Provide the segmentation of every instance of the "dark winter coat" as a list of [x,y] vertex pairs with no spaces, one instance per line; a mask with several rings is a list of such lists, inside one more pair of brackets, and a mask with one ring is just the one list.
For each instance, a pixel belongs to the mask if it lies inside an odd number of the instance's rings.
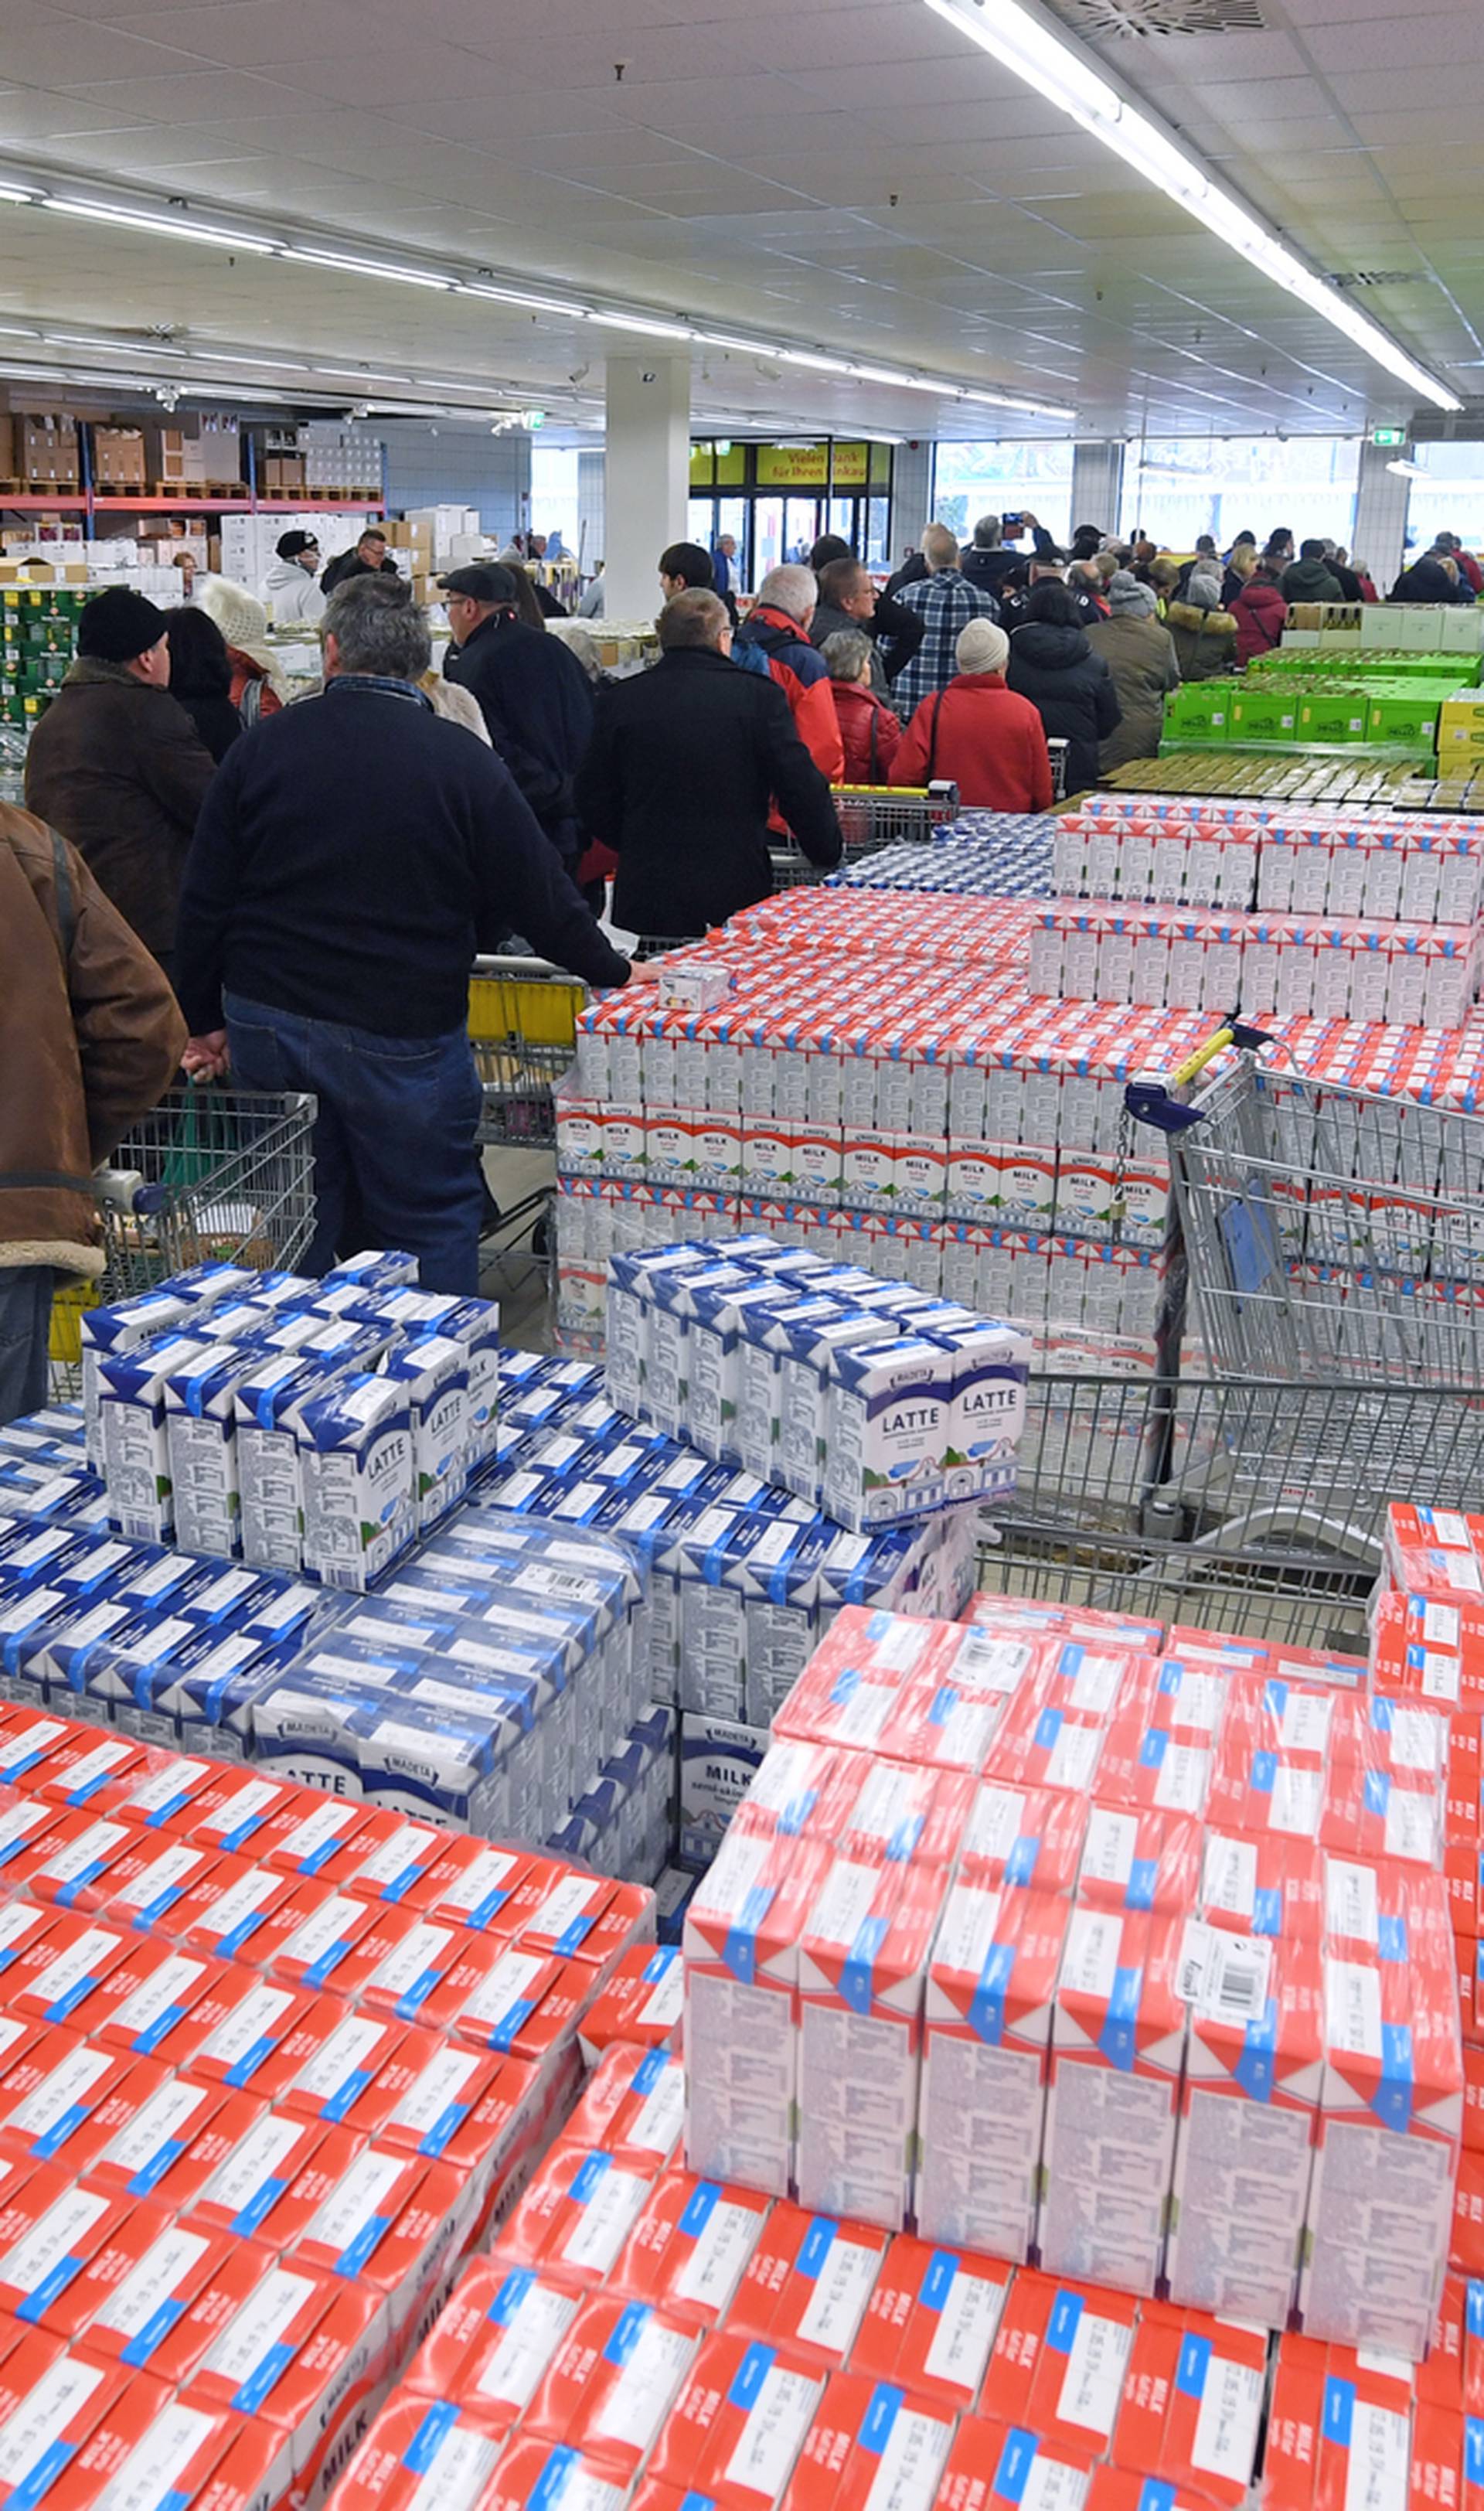
[[186,853],[215,764],[185,712],[169,691],[139,680],[122,664],[82,658],[74,664],[29,740],[25,764],[26,806],[72,842],[114,906],[156,956],[172,951],[177,903]]
[[653,670],[599,690],[591,745],[578,779],[576,799],[585,829],[619,856],[612,909],[617,924],[641,934],[678,938],[698,935],[773,891],[768,824],[774,797],[809,860],[829,869],[839,862],[843,842],[829,788],[796,731],[785,695],[770,676],[742,670],[708,648],[665,653]]
[[463,645],[447,653],[444,677],[469,691],[478,702],[494,749],[505,761],[542,829],[569,868],[575,865],[581,847],[573,794],[576,774],[592,733],[592,685],[575,655],[560,638],[524,625],[504,613],[481,621]]
[[1010,689],[1031,700],[1040,714],[1047,737],[1068,739],[1066,791],[1072,794],[1096,783],[1099,746],[1121,723],[1122,712],[1106,661],[1094,653],[1084,630],[1030,621],[1012,633],[1007,681]]

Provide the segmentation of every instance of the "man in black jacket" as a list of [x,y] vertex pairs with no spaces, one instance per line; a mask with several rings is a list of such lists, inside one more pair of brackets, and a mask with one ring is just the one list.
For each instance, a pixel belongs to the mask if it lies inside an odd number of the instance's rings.
[[428,624],[405,587],[370,579],[346,585],[325,609],[323,697],[269,716],[235,744],[211,785],[187,863],[179,918],[180,998],[191,1033],[187,1069],[231,1072],[243,1089],[314,1092],[316,1228],[300,1269],[321,1274],[340,1252],[349,1210],[368,1243],[415,1253],[423,1288],[468,1295],[476,1289],[483,1180],[474,1148],[482,1097],[466,1027],[472,958],[518,928],[540,951],[592,985],[623,986],[630,972],[579,899],[502,763],[470,730],[439,718],[417,683],[431,663]]
[[593,727],[590,678],[573,652],[557,637],[521,623],[516,614],[517,587],[511,569],[494,562],[469,564],[439,578],[454,644],[444,659],[444,678],[471,691],[479,705],[493,746],[510,770],[532,812],[569,871],[581,851],[572,786]]
[[400,571],[390,556],[385,532],[376,526],[368,526],[360,536],[353,548],[342,553],[325,567],[321,580],[321,591],[327,598],[344,583],[374,574],[397,576]]
[[723,605],[714,593],[688,590],[669,600],[659,620],[662,660],[649,672],[599,691],[591,745],[578,779],[577,801],[584,828],[620,857],[612,908],[616,923],[641,935],[676,939],[696,936],[772,892],[768,828],[770,801],[775,798],[806,856],[824,869],[839,863],[843,842],[828,785],[793,728],[787,699],[773,679],[739,669],[729,660],[732,631]]

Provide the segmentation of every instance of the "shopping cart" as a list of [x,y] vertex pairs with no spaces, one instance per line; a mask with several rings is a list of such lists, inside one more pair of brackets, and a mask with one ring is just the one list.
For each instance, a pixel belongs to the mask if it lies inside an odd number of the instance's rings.
[[1033,1376],[1014,1495],[995,1508],[994,1538],[979,1554],[979,1582],[993,1591],[1237,1633],[1289,1644],[1364,1655],[1385,1502],[1399,1488],[1395,1452],[1462,1452],[1476,1434],[1473,1398],[1435,1388],[1389,1393],[1378,1407],[1353,1387],[1303,1386],[1269,1379],[1233,1383],[1182,1374],[1133,1378],[1077,1374]]
[[[842,785],[831,790],[843,835],[846,863],[861,860],[894,843],[931,842],[960,816],[960,789],[950,780],[938,780],[922,789]],[[818,884],[828,876],[825,870],[812,863],[790,839],[771,847],[775,888]]]
[[1396,1495],[1433,1506],[1467,1506],[1484,1487],[1484,1118],[1339,1086],[1259,1059],[1270,1039],[1232,1019],[1167,1081],[1136,1079],[1125,1093],[1129,1116],[1166,1136],[1173,1210],[1156,1390],[1156,1432],[1145,1489],[1184,1504],[1187,1456],[1176,1434],[1192,1400],[1191,1363],[1200,1354],[1194,1391],[1212,1432],[1199,1497],[1222,1502],[1218,1541],[1239,1546],[1273,1537],[1375,1569],[1387,1500]]
[[485,1101],[478,1138],[482,1143],[527,1148],[552,1145],[555,1139],[553,1091],[576,1055],[576,1021],[586,1001],[585,989],[569,974],[539,958],[514,955],[488,955],[477,958],[470,985],[469,1030]]
[[262,1268],[292,1268],[311,1238],[314,1217],[312,1139],[317,1107],[311,1095],[257,1093],[187,1083],[133,1127],[95,1179],[102,1217],[104,1270],[100,1280],[62,1289],[55,1299],[51,1350],[55,1370],[68,1386],[80,1363],[80,1318],[84,1307],[137,1294],[195,1262],[217,1259]]

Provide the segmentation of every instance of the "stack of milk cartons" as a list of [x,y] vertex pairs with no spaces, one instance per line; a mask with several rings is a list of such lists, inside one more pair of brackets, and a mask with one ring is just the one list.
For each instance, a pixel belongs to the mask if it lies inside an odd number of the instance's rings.
[[596,1531],[540,1525],[491,1506],[473,1504],[440,1527],[377,1594],[322,1617],[308,1645],[253,1709],[254,1752],[261,1766],[460,1828],[536,1845],[564,1833],[576,1809],[629,1745],[639,1749],[611,1811],[613,1821],[670,1740],[667,1719],[647,1708],[644,1564],[631,1547]]
[[[679,1821],[682,1863],[694,1869],[707,1864],[767,1748],[769,1720],[841,1608],[871,1601],[904,1612],[951,1616],[963,1608],[972,1580],[972,1520],[969,1512],[928,1518],[854,1534],[754,1475],[712,1460],[608,1404],[595,1366],[514,1352],[507,1355],[499,1467],[480,1494],[529,1525],[612,1533],[639,1551],[649,1570],[648,1635],[636,1641],[650,1703],[679,1706]],[[395,1598],[415,1581],[405,1570],[385,1591]],[[462,1520],[447,1530],[448,1549],[461,1538]]]
[[1296,2301],[1316,2335],[1421,2355],[1442,2286],[1463,2126],[1463,2075],[1439,1823],[1446,1757],[1444,1722],[1354,1690],[1356,1665],[1177,1633],[1166,1655],[1148,1625],[1092,1615],[1076,1638],[1040,1608],[981,1598],[970,1632],[879,1613],[843,1615],[774,1720],[774,1744],[685,1919],[691,2166],[769,2189],[815,2203],[1046,2266],[1050,2272],[1153,2293],[1161,2275],[1179,2306],[1285,2324]]
[[493,1448],[497,1428],[498,1311],[485,1303],[434,1296],[415,1290],[412,1257],[381,1254],[353,1259],[320,1281],[205,1263],[142,1299],[86,1312],[83,1334],[85,1410],[117,1530],[136,1540],[176,1541],[182,1549],[307,1574],[329,1585],[361,1588],[453,1505]]
[[1029,1343],[1025,1333],[851,1267],[833,1266],[766,1239],[743,1237],[611,1262],[608,1296],[608,1386],[614,1404],[676,1437],[687,1437],[718,1462],[739,1464],[857,1531],[932,1513],[951,1502],[999,1497],[1012,1487],[1014,1447],[1023,1424]]

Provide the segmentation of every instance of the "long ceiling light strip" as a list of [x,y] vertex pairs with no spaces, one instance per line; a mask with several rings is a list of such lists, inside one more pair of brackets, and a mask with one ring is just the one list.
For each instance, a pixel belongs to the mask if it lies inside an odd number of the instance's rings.
[[555,315],[644,337],[719,347],[741,355],[769,359],[852,381],[873,382],[1015,414],[1037,415],[1070,423],[1074,413],[1066,404],[1032,399],[828,353],[727,333],[720,334],[669,318],[560,299],[533,290],[391,263],[329,246],[300,245],[190,219],[88,198],[52,193],[45,185],[0,180],[0,203],[50,211],[166,237],[398,284]]
[[1322,317],[1389,372],[1443,410],[1460,410],[1461,400],[1247,211],[1236,197],[1217,185],[1170,135],[1123,96],[1098,71],[1084,51],[1067,40],[1021,0],[924,0],[930,8],[1100,141],[1264,274]]

